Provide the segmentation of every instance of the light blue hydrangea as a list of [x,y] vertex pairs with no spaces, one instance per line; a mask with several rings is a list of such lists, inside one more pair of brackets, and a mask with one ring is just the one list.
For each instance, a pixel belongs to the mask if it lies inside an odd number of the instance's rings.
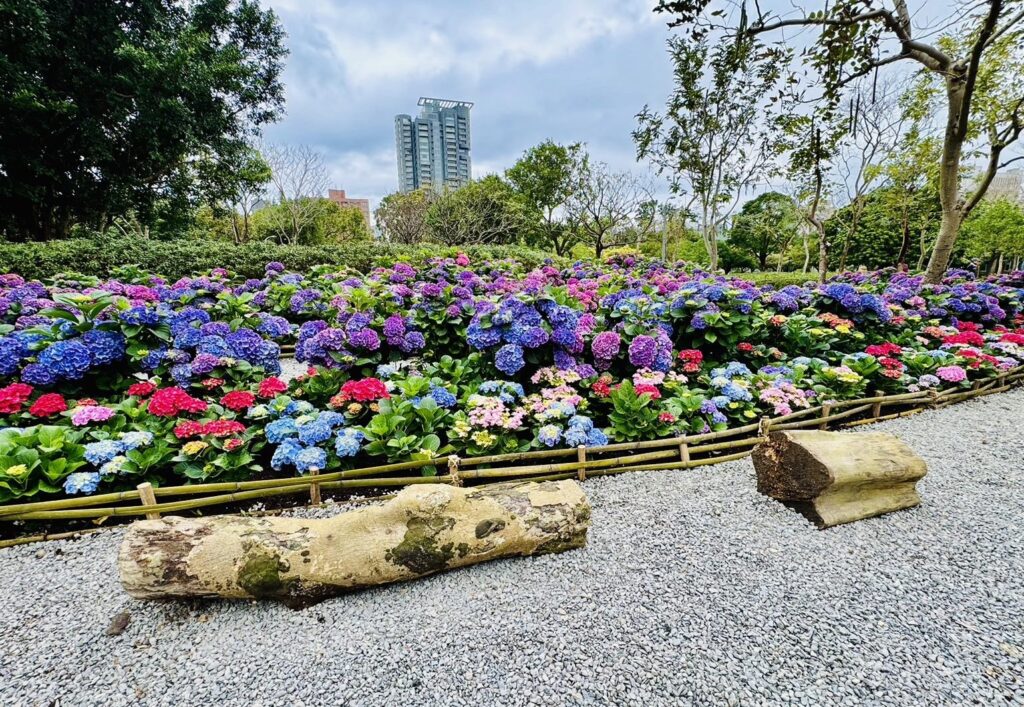
[[360,449],[360,443],[363,438],[363,433],[349,428],[344,430],[336,437],[335,444],[335,450],[338,456],[343,458],[356,456]]
[[600,429],[595,427],[588,432],[587,439],[587,446],[603,446],[607,444],[609,440],[606,434]]
[[301,442],[308,445],[315,445],[330,439],[333,432],[331,426],[319,418],[317,418],[298,426],[298,437]]
[[554,447],[561,441],[562,435],[561,429],[556,425],[550,424],[542,427],[538,430],[538,440],[547,447]]
[[306,473],[313,469],[321,470],[325,468],[327,461],[326,451],[318,447],[308,447],[300,451],[295,455],[294,464],[297,470],[302,473]]
[[566,445],[572,447],[576,447],[587,444],[588,436],[588,431],[580,427],[570,427],[566,431],[564,436]]
[[298,430],[295,420],[289,417],[284,417],[270,423],[265,429],[266,439],[273,444],[279,444],[287,438],[297,434]]
[[104,464],[100,468],[100,474],[107,476],[119,475],[128,461],[127,457],[119,455]]
[[294,466],[296,455],[303,450],[303,446],[295,439],[291,438],[287,438],[282,440],[280,444],[275,450],[271,460],[271,465],[274,470],[280,471],[286,466]]
[[151,432],[145,431],[130,431],[122,434],[120,442],[126,452],[141,447],[147,446],[153,442],[154,436]]
[[590,417],[576,414],[567,421],[570,428],[579,428],[588,433],[593,427],[593,423]]
[[95,492],[98,487],[101,480],[101,473],[93,472],[77,472],[71,474],[65,479],[64,486],[65,493],[72,495],[80,493],[87,494],[91,494]]
[[103,440],[85,445],[84,455],[87,461],[95,466],[101,466],[126,450],[122,442],[111,440]]
[[317,419],[320,423],[325,424],[333,428],[343,425],[345,422],[345,417],[343,414],[333,411],[321,411],[318,416]]

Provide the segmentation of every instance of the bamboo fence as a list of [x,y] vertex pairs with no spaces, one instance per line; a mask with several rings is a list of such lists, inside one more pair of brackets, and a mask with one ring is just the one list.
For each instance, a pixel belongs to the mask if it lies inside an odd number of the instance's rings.
[[[745,458],[772,431],[809,428],[852,427],[907,416],[974,398],[1005,391],[1024,379],[1024,365],[977,382],[969,389],[929,390],[832,402],[717,432],[588,447],[543,450],[462,458],[454,455],[289,478],[158,487],[141,484],[139,489],[84,497],[0,506],[0,521],[74,520],[89,519],[99,522],[111,517],[152,516],[232,503],[293,495],[306,495],[317,504],[322,490],[381,488],[430,483],[496,482],[515,479],[550,480],[596,477],[636,471],[688,469]],[[393,476],[398,472],[419,470],[420,476]]]

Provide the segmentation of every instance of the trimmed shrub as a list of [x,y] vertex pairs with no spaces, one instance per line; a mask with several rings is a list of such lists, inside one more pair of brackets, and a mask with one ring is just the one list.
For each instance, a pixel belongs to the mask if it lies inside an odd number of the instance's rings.
[[531,268],[543,264],[549,257],[561,265],[565,262],[549,253],[516,246],[468,246],[457,248],[429,244],[410,246],[373,242],[360,242],[326,246],[286,246],[265,242],[254,242],[239,246],[226,242],[185,240],[165,241],[103,236],[99,237],[30,243],[0,243],[0,273],[15,272],[29,279],[43,279],[67,272],[107,278],[115,268],[132,265],[174,279],[216,268],[226,268],[244,277],[262,277],[266,263],[276,261],[284,263],[288,269],[303,272],[317,265],[335,265],[365,272],[379,265],[390,265],[397,261],[418,262],[441,256],[453,257],[463,251],[474,261],[514,258]]

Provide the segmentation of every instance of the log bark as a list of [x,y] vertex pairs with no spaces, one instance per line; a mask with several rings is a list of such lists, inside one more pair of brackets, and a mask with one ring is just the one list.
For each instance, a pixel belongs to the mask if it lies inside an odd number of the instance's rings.
[[222,516],[203,518],[170,517],[136,522],[129,527],[119,553],[118,562],[122,586],[134,597],[148,599],[177,597],[276,598],[298,607],[347,591],[420,577],[497,558],[558,552],[585,546],[591,507],[580,486],[572,480],[554,482],[515,482],[467,488],[432,483],[407,487],[385,504],[346,512],[328,519]]
[[919,505],[920,501],[915,485],[927,472],[925,462],[897,437],[886,433],[843,434],[834,432],[793,430],[772,433],[767,441],[755,448],[753,455],[758,491],[791,506],[822,527],[828,527]]

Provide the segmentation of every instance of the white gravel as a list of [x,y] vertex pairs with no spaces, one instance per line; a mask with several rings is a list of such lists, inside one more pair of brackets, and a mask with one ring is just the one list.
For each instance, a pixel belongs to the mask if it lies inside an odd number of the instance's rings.
[[[0,551],[0,705],[266,705],[714,704],[733,705],[1024,705],[1024,391],[1017,391],[875,426],[898,434],[927,459],[931,472],[921,483],[922,507],[821,532],[781,505],[755,493],[750,460],[685,472],[639,473],[586,482],[595,509],[589,547],[557,556],[501,561],[414,582],[347,595],[298,612],[270,602],[144,603],[127,598],[116,583],[115,556],[121,530]],[[132,619],[121,635],[104,635],[113,616],[127,609]]]

